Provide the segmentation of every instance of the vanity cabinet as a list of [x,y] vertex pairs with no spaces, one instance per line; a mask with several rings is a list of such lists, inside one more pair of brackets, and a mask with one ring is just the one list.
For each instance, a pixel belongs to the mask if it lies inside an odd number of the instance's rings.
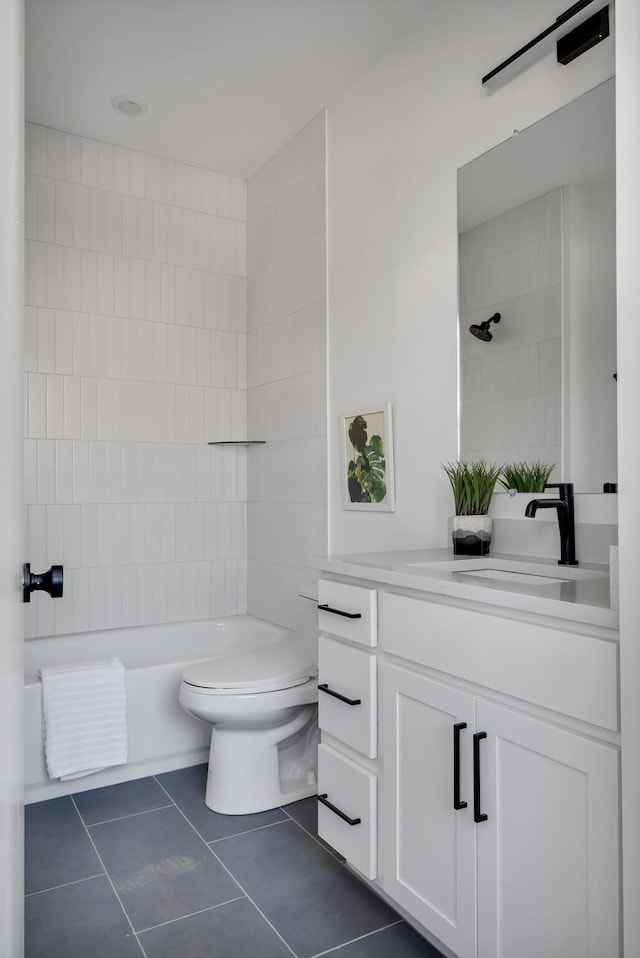
[[318,756],[318,834],[367,878],[374,879],[377,874],[377,773],[361,760],[375,758],[377,754],[377,660],[374,649],[377,644],[377,590],[322,580],[319,585],[319,597],[318,722],[323,739]]
[[564,958],[609,958],[619,955],[618,872],[618,749],[473,695],[404,668],[384,665],[384,743],[385,769],[384,890],[460,958],[535,958],[558,955]]

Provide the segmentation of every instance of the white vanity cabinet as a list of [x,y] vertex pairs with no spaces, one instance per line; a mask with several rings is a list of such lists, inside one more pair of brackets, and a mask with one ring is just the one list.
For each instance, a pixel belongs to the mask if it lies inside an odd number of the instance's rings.
[[319,583],[319,643],[318,688],[319,692],[318,723],[323,735],[318,757],[318,834],[368,878],[373,880],[377,874],[377,773],[368,760],[377,756],[377,659],[375,653],[377,642],[377,590],[324,580]]
[[[617,653],[615,643],[403,596],[383,596],[383,650],[408,661],[385,660],[383,668],[382,745],[385,809],[383,887],[386,893],[460,958],[615,958],[619,957],[618,748],[598,739],[595,724],[590,734],[577,733],[572,716],[596,718],[603,728],[616,723]],[[571,687],[564,698],[568,712],[542,717],[526,713],[529,705],[555,699],[557,665],[562,675],[563,660],[577,638],[584,656],[572,663]],[[521,692],[524,684],[530,698],[512,706],[491,698]],[[484,676],[487,688],[470,690],[473,673]],[[437,677],[415,669],[420,666],[438,670]],[[504,651],[507,639],[515,646],[511,655]],[[553,654],[544,655],[547,641],[553,643]],[[591,699],[599,683],[597,701]]]

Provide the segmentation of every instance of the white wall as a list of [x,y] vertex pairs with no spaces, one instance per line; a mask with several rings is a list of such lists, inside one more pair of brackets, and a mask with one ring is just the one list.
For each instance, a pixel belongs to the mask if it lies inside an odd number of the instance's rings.
[[23,756],[23,655],[20,573],[22,560],[21,457],[22,427],[19,400],[21,389],[21,347],[23,268],[23,141],[24,119],[23,79],[23,5],[21,0],[0,0],[0,201],[0,307],[2,319],[2,348],[0,352],[0,474],[2,486],[0,501],[0,687],[0,954],[17,958],[23,954],[23,816],[22,812]]
[[25,609],[27,635],[41,635],[200,618],[245,611],[246,595],[246,450],[206,446],[209,440],[244,437],[246,372],[244,310],[245,223],[243,181],[32,124],[27,127],[26,233],[27,245],[25,496],[27,504],[27,539],[24,556],[38,572],[57,562],[65,565],[65,597],[54,601],[39,593]]
[[[560,478],[561,402],[561,339],[562,191],[557,189],[486,221],[460,235],[460,454],[465,459],[483,458],[500,463],[542,461],[556,466],[551,478]],[[491,325],[493,340],[487,344],[469,333],[469,326],[487,320],[495,311],[500,313],[500,323]]]
[[316,595],[315,576],[305,569],[305,556],[327,552],[326,381],[326,205],[325,114],[317,115],[247,182],[247,332],[248,368],[247,437],[266,440],[266,445],[249,448],[248,485],[248,611],[260,617],[315,636],[316,606],[299,595]]
[[[488,95],[481,87],[481,77],[555,19],[558,13],[556,0],[494,0],[490,4],[459,0],[440,4],[407,39],[380,61],[328,110],[328,280],[330,507],[330,547],[333,552],[446,545],[446,522],[452,508],[448,484],[439,464],[457,454],[456,391],[457,238],[456,171],[460,166],[613,74],[613,43],[604,42],[568,66],[557,65],[553,53],[502,88]],[[397,510],[394,514],[351,513],[341,510],[339,474],[339,412],[387,399],[393,403]]]

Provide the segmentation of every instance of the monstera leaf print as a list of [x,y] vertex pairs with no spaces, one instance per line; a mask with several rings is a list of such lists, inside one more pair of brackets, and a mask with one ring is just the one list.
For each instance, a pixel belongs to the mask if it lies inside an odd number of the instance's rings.
[[383,439],[378,435],[368,437],[366,419],[362,416],[356,416],[349,426],[348,435],[354,450],[354,457],[350,459],[347,468],[347,477],[350,502],[377,503],[383,502],[387,494],[386,479],[386,465]]

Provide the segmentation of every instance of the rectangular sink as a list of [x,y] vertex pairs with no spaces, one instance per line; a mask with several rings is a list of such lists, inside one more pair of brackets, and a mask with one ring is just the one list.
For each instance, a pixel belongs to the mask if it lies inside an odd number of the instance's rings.
[[461,571],[456,574],[463,576],[479,577],[494,580],[518,583],[528,585],[547,585],[570,581],[566,578],[543,576],[538,574],[517,572],[501,569],[494,569],[483,568],[473,570]]

